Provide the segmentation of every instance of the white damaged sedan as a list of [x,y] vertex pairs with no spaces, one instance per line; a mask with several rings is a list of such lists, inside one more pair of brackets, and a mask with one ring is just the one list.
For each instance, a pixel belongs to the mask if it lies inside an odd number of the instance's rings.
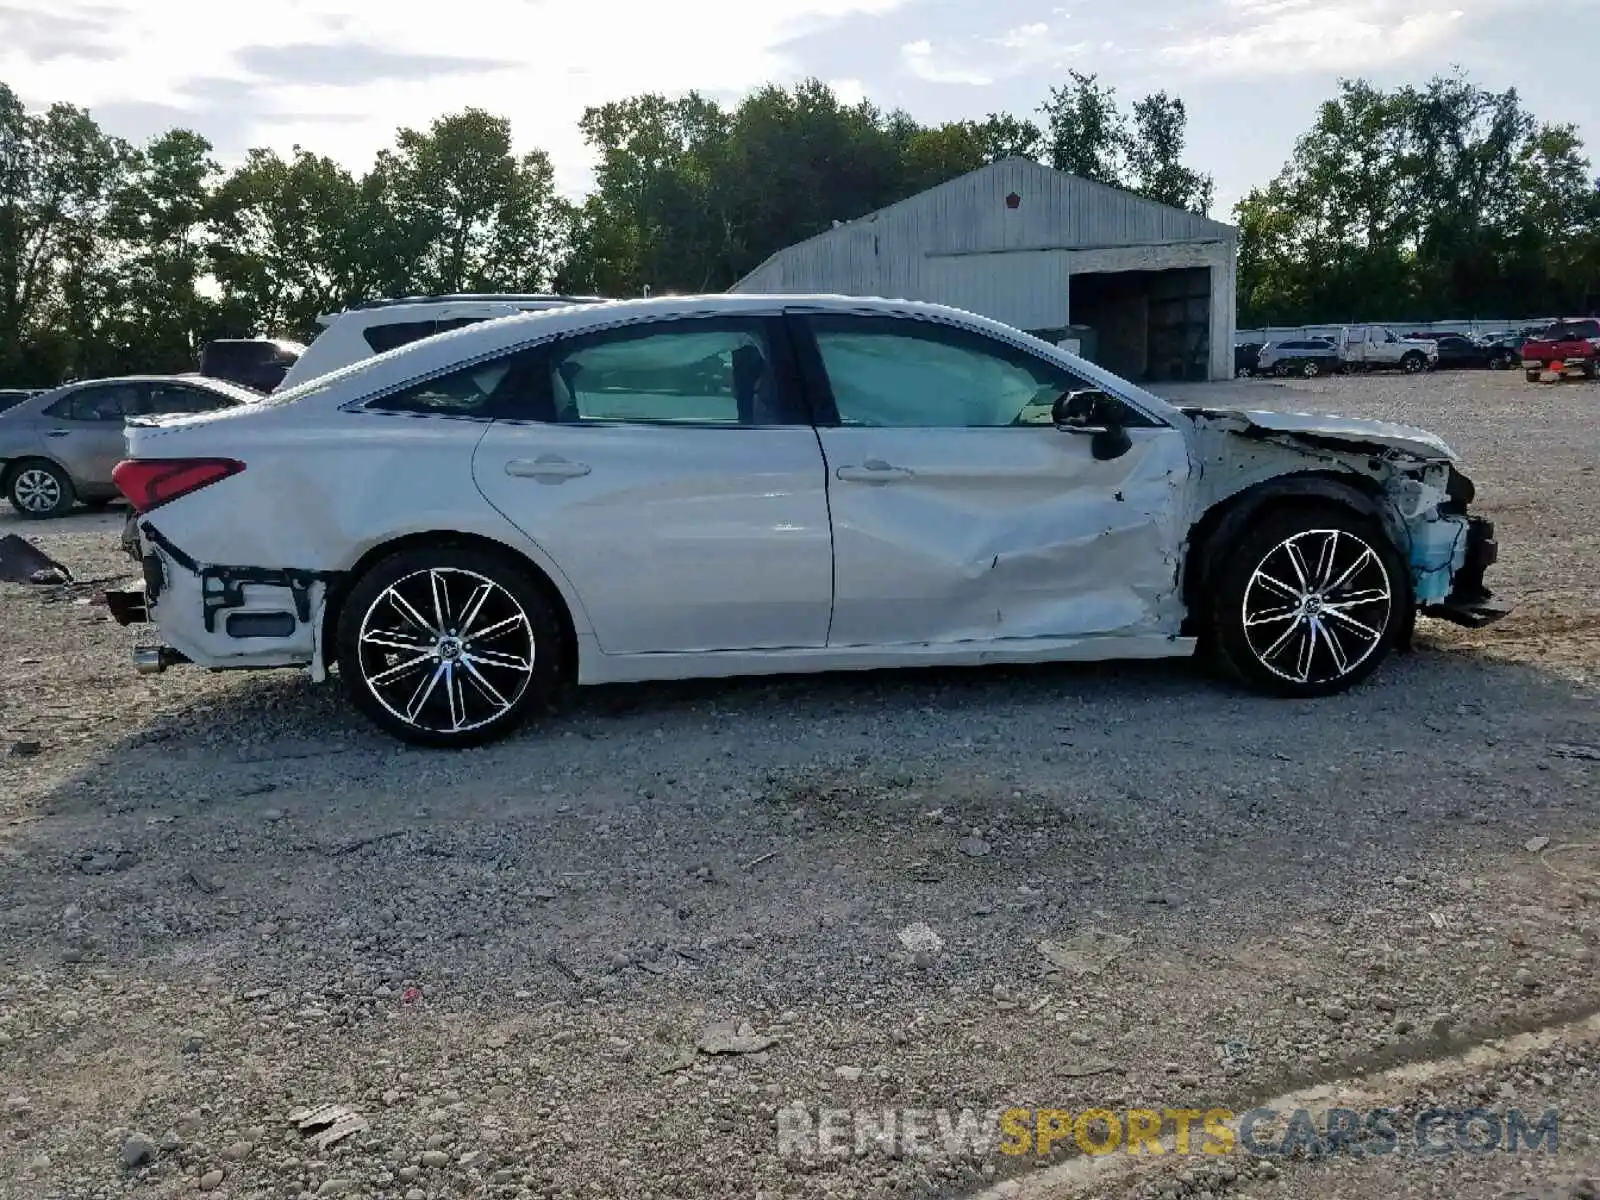
[[983,318],[934,305],[849,298],[721,295],[585,305],[496,320],[426,339],[233,411],[132,422],[115,482],[135,508],[128,544],[143,565],[145,588],[109,597],[122,623],[154,622],[164,642],[135,651],[144,672],[184,662],[210,669],[304,667],[319,682],[335,667],[351,699],[379,726],[412,743],[462,747],[509,733],[561,685],[886,667],[1176,657],[1202,652],[1244,684],[1294,698],[1330,694],[1359,682],[1409,636],[1418,613],[1478,626],[1505,613],[1483,585],[1496,551],[1492,525],[1467,513],[1474,491],[1443,441],[1419,430],[1367,421],[1175,406],[1064,351]]

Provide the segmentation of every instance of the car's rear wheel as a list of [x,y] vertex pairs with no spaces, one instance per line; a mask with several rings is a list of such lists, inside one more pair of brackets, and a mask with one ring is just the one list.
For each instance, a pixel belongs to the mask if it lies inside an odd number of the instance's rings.
[[1316,697],[1341,692],[1368,677],[1389,653],[1409,619],[1412,601],[1403,560],[1381,528],[1351,511],[1334,505],[1286,510],[1259,522],[1225,553],[1210,600],[1212,642],[1216,658],[1232,674],[1255,689],[1289,697]]
[[1321,365],[1315,360],[1307,360],[1303,365],[1301,369],[1302,375],[1307,378],[1317,378],[1322,372]]
[[404,550],[376,564],[356,582],[341,606],[337,635],[340,675],[353,702],[381,728],[410,743],[447,748],[484,744],[511,732],[553,695],[560,672],[560,627],[546,599],[527,571],[507,556],[472,547]]
[[14,509],[24,518],[41,519],[65,515],[73,506],[76,498],[70,478],[55,464],[41,460],[30,460],[20,464],[11,471],[7,487],[7,496]]
[[1528,382],[1539,382],[1541,378],[1541,371],[1538,369],[1529,369],[1525,371],[1525,377]]

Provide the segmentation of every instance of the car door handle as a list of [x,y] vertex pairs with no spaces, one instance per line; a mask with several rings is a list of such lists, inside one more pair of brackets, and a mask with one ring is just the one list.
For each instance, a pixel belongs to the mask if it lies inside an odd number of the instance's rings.
[[908,469],[896,467],[881,460],[868,460],[864,465],[841,466],[837,469],[836,476],[840,481],[863,482],[877,484],[883,484],[911,479],[914,473]]
[[51,430],[46,433],[46,437],[57,438],[69,436],[71,431],[64,429]]
[[537,459],[513,459],[506,463],[505,470],[508,475],[521,478],[531,478],[541,482],[555,483],[588,475],[592,471],[589,465],[564,459],[558,456],[542,456]]

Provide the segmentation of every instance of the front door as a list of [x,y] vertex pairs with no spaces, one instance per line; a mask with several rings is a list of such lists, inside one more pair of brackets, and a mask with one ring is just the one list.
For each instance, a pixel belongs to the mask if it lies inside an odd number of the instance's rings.
[[854,646],[1175,632],[1181,616],[1176,577],[1189,461],[1183,435],[1126,405],[1132,449],[1108,462],[1095,459],[1088,436],[1058,431],[1051,420],[1051,405],[1060,394],[1095,386],[1064,367],[986,335],[939,323],[895,316],[796,314],[797,336],[819,399],[835,545],[835,603],[829,645]]
[[796,384],[780,319],[711,317],[643,323],[562,340],[540,358],[536,391],[544,410],[527,421],[496,420],[477,447],[473,472],[483,495],[557,563],[576,589],[602,650],[609,654],[823,647],[832,599],[832,566],[826,480],[820,448]]

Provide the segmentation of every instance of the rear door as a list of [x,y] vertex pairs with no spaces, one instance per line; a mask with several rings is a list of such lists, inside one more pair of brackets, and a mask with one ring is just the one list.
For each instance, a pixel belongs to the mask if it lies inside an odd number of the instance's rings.
[[146,385],[136,382],[108,382],[87,385],[74,391],[48,408],[42,431],[46,453],[66,468],[76,484],[97,488],[110,488],[112,468],[124,457],[124,426],[126,418],[146,412]]
[[796,310],[797,341],[813,392],[820,394],[818,432],[826,461],[834,540],[835,598],[829,646],[868,646],[1171,632],[1180,617],[1174,569],[1184,532],[1181,510],[1190,464],[1183,434],[1123,404],[1132,448],[1108,462],[1095,459],[1090,437],[1059,431],[1052,422],[1051,404],[1063,393],[1097,388],[1068,369],[987,335],[947,324],[889,315],[808,314]]
[[781,319],[705,317],[643,323],[562,340],[540,354],[532,398],[523,419],[496,419],[476,449],[473,475],[487,500],[547,553],[573,584],[605,654],[821,647],[825,644],[832,599],[832,558],[826,482],[821,451],[798,385]]

